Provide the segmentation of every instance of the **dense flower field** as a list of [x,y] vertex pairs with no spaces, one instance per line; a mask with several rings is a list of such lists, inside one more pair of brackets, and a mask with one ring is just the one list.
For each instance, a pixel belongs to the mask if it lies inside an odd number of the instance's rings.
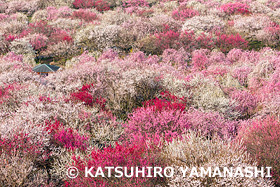
[[[0,186],[144,186],[261,186],[280,186],[280,0],[272,0],[138,0],[0,0]],[[237,167],[255,166],[260,167],[272,167],[271,172],[272,178],[254,177],[250,178],[238,177],[234,178],[204,177],[183,177],[178,171],[171,177],[85,177],[84,167],[94,167],[93,172],[99,167],[140,167]],[[52,63],[61,67],[58,71],[43,77],[32,71],[33,66],[42,63]],[[76,167],[79,172],[78,178],[70,179],[65,173],[70,166]]]

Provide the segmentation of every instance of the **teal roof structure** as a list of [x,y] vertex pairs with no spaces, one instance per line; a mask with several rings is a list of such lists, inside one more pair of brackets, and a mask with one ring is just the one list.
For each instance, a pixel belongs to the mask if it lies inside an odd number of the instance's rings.
[[60,67],[58,66],[46,64],[40,64],[42,65],[35,66],[32,70],[38,73],[44,73],[42,72],[46,73],[49,72],[53,72],[57,71]]

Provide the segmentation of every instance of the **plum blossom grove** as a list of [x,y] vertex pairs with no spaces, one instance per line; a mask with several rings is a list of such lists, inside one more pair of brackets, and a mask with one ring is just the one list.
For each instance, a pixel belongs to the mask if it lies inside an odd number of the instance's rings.
[[[178,0],[122,0],[0,0],[0,186],[144,186],[276,186],[280,186],[280,3],[276,0]],[[271,177],[267,178],[259,176],[250,178],[238,177],[183,177],[175,168],[186,167],[217,167],[271,167]],[[99,167],[174,167],[175,173],[170,177],[85,177],[85,167],[93,167],[92,174]],[[46,76],[39,75],[31,69],[35,66],[43,63],[61,66],[59,70]],[[66,174],[68,167],[75,167],[78,172],[76,178],[69,178]]]

